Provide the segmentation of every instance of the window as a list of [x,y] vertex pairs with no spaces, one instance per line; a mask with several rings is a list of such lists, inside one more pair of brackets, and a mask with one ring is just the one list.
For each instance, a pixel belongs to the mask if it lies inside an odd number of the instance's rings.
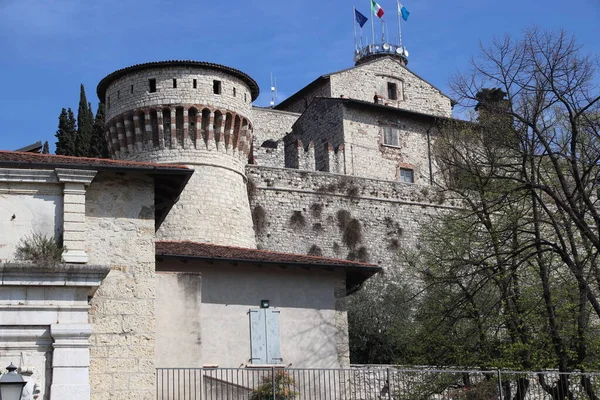
[[132,85],[134,84],[130,85],[130,93],[133,94],[134,89],[134,85]]
[[280,311],[269,308],[262,308],[258,309],[249,309],[250,323],[251,347],[251,362],[254,364],[280,364],[284,361],[281,356],[279,329],[279,317]]
[[388,99],[392,100],[396,100],[398,99],[398,95],[397,84],[392,82],[388,82],[387,84],[388,94]]
[[244,93],[244,101],[247,102],[247,93]]
[[237,93],[236,94],[236,89],[234,86],[233,91],[233,97],[236,97]]
[[395,146],[399,146],[399,131],[397,128],[389,127],[384,127],[384,144],[386,145]]
[[153,79],[149,79],[149,92],[152,93],[156,92],[156,79],[152,78]]
[[177,88],[177,79],[174,78],[172,81],[173,81],[173,88]]
[[414,173],[412,169],[404,168],[400,168],[400,181],[406,183],[414,183]]
[[117,99],[120,99],[120,90],[118,90],[117,93]]
[[196,89],[197,87],[197,79],[193,79],[193,88]]
[[221,81],[218,80],[214,80],[213,83],[213,93],[219,95],[221,94]]

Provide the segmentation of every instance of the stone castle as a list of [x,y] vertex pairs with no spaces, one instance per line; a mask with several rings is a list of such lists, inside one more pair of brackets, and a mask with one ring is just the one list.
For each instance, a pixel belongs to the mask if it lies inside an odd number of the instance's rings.
[[362,58],[351,68],[321,76],[273,108],[252,107],[259,93],[258,83],[241,71],[211,63],[191,61],[170,61],[141,64],[119,70],[105,77],[98,86],[98,98],[106,104],[107,138],[111,155],[114,159],[184,165],[194,169],[194,175],[157,233],[157,238],[164,240],[181,240],[360,260],[393,269],[399,248],[413,247],[424,219],[445,204],[428,189],[437,173],[431,149],[436,133],[435,121],[451,117],[452,100],[407,68],[406,59],[391,52]]
[[[420,228],[442,209],[454,206],[433,190],[438,171],[432,150],[441,121],[451,118],[452,100],[407,68],[407,59],[394,51],[366,51],[352,68],[323,75],[272,109],[252,106],[260,91],[254,79],[239,70],[207,62],[170,61],[146,63],[118,70],[102,79],[96,92],[106,107],[106,135],[112,160],[80,158],[0,151],[0,369],[11,362],[30,374],[28,384],[39,400],[172,399],[158,388],[169,387],[169,373],[178,368],[349,368],[347,298],[379,271],[402,271],[401,250],[418,248]],[[18,243],[33,232],[62,238],[66,249],[59,265],[14,262]],[[238,381],[220,381],[219,385],[241,387]]]

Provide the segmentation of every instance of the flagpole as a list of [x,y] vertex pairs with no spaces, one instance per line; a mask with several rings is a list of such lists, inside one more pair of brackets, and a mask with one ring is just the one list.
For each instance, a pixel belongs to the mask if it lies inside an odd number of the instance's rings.
[[374,12],[373,14],[374,9],[372,5],[373,4],[372,1],[374,0],[370,0],[370,6],[369,6],[371,11],[370,15],[372,32],[372,43],[370,44],[374,44],[375,42],[374,23]]
[[401,12],[399,0],[397,0],[397,12],[398,24],[399,46],[402,46],[402,41],[401,22],[401,15],[400,17]]
[[356,25],[356,10],[354,6],[353,7],[353,24],[354,36],[354,40],[355,52],[357,49],[357,42]]

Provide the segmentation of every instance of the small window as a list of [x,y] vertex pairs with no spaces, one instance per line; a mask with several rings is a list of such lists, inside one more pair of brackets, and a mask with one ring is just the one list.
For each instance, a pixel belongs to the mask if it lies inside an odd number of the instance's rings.
[[152,93],[156,92],[156,79],[152,78],[153,79],[149,79],[149,92]]
[[217,80],[214,80],[213,83],[213,93],[219,95],[221,94],[222,84],[221,86],[221,81]]
[[193,79],[193,88],[196,89],[197,89],[197,79]]
[[388,99],[393,100],[397,100],[398,98],[397,84],[392,82],[388,82],[387,84],[388,92]]
[[133,94],[134,85],[132,85],[134,84],[130,85],[130,93]]
[[177,88],[177,79],[173,79],[173,88]]
[[233,97],[236,97],[237,94],[236,89],[234,86],[233,91]]
[[117,93],[117,99],[120,99],[120,90],[118,90]]
[[384,127],[384,144],[386,145],[395,146],[399,146],[399,131],[397,128],[389,127]]
[[247,102],[247,93],[244,93],[244,101]]
[[412,169],[404,168],[400,168],[400,181],[406,183],[414,183],[414,172]]
[[250,320],[251,360],[252,364],[281,364],[283,360],[281,353],[279,331],[279,319],[280,311],[270,308],[262,308],[258,309],[249,309]]

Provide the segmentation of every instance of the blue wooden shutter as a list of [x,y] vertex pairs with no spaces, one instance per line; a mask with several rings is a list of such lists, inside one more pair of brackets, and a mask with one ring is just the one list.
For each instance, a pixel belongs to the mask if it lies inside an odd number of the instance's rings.
[[269,364],[281,364],[283,361],[281,354],[279,328],[279,320],[280,310],[266,309],[266,327],[267,359]]
[[250,309],[249,313],[250,317],[251,354],[251,362],[254,364],[267,364],[267,339],[265,329],[265,316],[264,309]]

